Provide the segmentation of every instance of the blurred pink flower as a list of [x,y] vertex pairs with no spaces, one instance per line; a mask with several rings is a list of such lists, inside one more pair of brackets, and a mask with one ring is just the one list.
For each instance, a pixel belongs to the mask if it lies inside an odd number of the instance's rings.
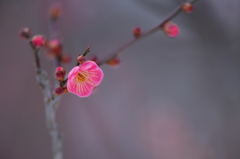
[[67,88],[69,92],[74,94],[80,97],[87,97],[91,95],[94,88],[100,84],[104,76],[104,74],[101,68],[93,61],[87,61],[82,64],[73,68],[69,73],[68,75]]
[[41,35],[37,35],[33,36],[33,37],[31,41],[34,47],[38,48],[44,46],[44,45],[46,41],[46,39]]
[[165,24],[163,28],[163,30],[169,37],[174,38],[179,35],[179,31],[180,33],[178,25],[174,23],[170,22],[169,22]]

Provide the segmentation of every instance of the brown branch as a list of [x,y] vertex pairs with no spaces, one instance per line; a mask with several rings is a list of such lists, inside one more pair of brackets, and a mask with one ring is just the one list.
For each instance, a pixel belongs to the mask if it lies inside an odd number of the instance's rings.
[[[180,14],[182,11],[183,13],[182,6],[187,2],[180,4],[171,14],[164,19],[161,23],[154,27],[144,33],[143,33],[137,38],[135,38],[131,40],[125,44],[121,46],[116,50],[109,55],[111,56],[97,63],[100,65],[106,64],[109,61],[123,54],[125,50],[133,45],[137,42],[157,32],[158,31],[160,31],[166,23],[170,21]],[[193,4],[199,0],[192,0],[187,3]]]

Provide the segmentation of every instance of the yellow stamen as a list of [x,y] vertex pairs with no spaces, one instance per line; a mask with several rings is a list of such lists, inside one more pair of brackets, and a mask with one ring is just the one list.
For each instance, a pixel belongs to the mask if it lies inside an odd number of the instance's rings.
[[76,80],[79,82],[83,82],[87,80],[88,74],[85,72],[79,72],[76,77]]

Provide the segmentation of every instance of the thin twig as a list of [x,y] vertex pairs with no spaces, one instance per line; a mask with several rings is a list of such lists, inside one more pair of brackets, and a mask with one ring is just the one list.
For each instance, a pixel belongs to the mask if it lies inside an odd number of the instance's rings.
[[[182,3],[168,16],[164,19],[161,23],[154,27],[144,33],[142,33],[140,37],[136,38],[135,38],[131,40],[125,44],[119,47],[118,49],[111,53],[109,57],[97,63],[100,65],[106,64],[106,63],[114,58],[115,58],[123,54],[126,49],[130,47],[137,42],[161,30],[165,24],[173,19],[183,11],[182,9],[182,5],[185,3]],[[192,0],[187,3],[189,3],[193,4],[199,0]]]
[[36,66],[37,72],[41,69],[40,59],[38,54],[39,54],[40,49],[35,47],[32,43],[31,40],[29,43],[32,49],[34,54],[34,58]]
[[[140,37],[136,38],[135,38],[131,40],[125,44],[119,47],[118,49],[111,53],[109,57],[101,61],[100,61],[96,63],[100,66],[107,63],[109,61],[123,54],[125,50],[132,46],[133,45],[137,42],[153,34],[162,29],[163,26],[168,22],[173,19],[183,11],[182,9],[182,5],[185,3],[182,3],[168,16],[163,20],[162,21],[161,23],[149,30],[144,33],[142,33]],[[188,3],[194,4],[194,3],[198,1],[199,0],[190,0],[192,1],[188,1]],[[65,79],[62,83],[62,85],[64,85],[66,84],[68,79]]]

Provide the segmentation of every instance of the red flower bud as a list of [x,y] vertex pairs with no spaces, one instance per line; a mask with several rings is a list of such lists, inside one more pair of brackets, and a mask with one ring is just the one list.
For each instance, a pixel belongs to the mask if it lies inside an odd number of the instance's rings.
[[83,55],[81,55],[77,57],[77,62],[80,64],[84,63],[86,59],[85,58]]
[[31,30],[30,29],[26,27],[27,28],[23,28],[20,32],[20,37],[24,39],[29,39],[32,35]]
[[60,41],[58,40],[49,40],[51,41],[47,41],[46,46],[49,50],[49,52],[56,56],[59,56],[62,52],[62,45]]
[[96,62],[94,63],[98,63],[99,61],[98,57],[95,55],[89,60]]
[[61,58],[61,62],[66,63],[68,63],[72,60],[71,59],[69,56],[65,55],[64,54]]
[[175,24],[171,22],[167,22],[163,27],[163,30],[168,36],[173,38],[179,35],[179,27]]
[[42,35],[35,35],[32,39],[31,41],[33,46],[37,48],[42,47],[44,45],[45,45],[46,40],[45,39]]
[[182,5],[182,10],[186,13],[191,13],[193,11],[193,7],[191,3],[187,2]]
[[139,38],[141,35],[141,28],[139,27],[135,27],[133,30],[133,34],[135,38]]
[[116,66],[120,64],[120,59],[118,57],[114,57],[116,58],[113,58],[106,62],[108,65],[112,66]]
[[66,93],[67,93],[67,88],[65,87],[59,87],[55,88],[54,94],[55,93],[56,95],[60,95]]
[[63,67],[57,67],[55,71],[55,78],[59,81],[63,81],[65,77],[66,73],[66,72]]
[[61,5],[62,4],[56,3],[55,4],[54,3],[52,7],[51,7],[49,12],[50,16],[51,19],[54,20],[58,19],[62,12]]

